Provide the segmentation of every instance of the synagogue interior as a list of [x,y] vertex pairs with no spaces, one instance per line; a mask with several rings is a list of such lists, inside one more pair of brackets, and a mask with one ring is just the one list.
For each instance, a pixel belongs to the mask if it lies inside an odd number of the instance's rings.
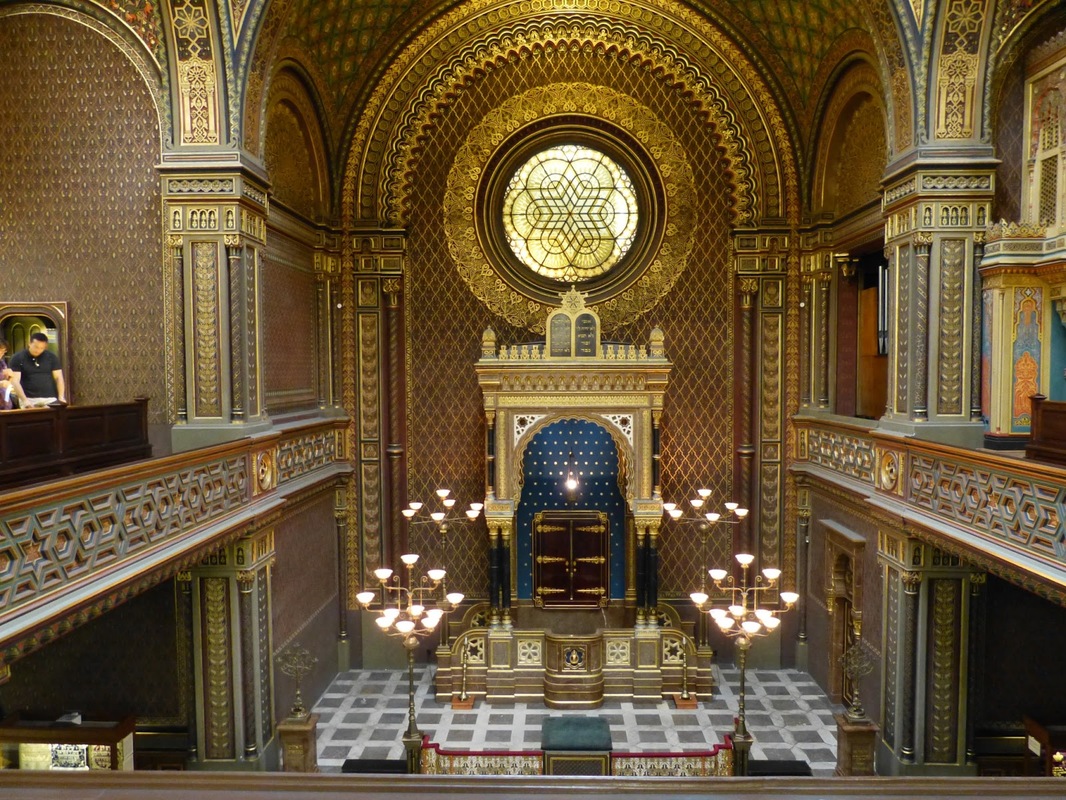
[[[1066,239],[1066,5],[1056,0],[449,0],[2,0],[0,7],[0,350],[0,382],[27,387],[41,346],[59,367],[58,402],[0,410],[0,796],[27,797],[403,796],[548,797],[614,792],[643,796],[792,796],[803,785],[826,797],[1062,797],[1066,767]],[[773,692],[790,693],[798,714],[755,710]],[[392,692],[380,716],[359,716],[373,691]],[[773,742],[795,743],[799,757],[773,761]],[[349,753],[345,729],[371,744]]]

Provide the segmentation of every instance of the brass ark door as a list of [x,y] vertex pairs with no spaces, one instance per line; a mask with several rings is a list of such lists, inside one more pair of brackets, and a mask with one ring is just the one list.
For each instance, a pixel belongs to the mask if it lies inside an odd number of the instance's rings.
[[538,512],[533,518],[533,567],[534,605],[547,608],[605,607],[608,599],[609,571],[608,548],[609,521],[605,512],[554,510]]

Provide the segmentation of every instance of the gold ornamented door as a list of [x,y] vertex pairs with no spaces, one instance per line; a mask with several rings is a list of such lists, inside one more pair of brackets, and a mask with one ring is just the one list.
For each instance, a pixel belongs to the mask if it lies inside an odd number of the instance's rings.
[[537,513],[533,520],[533,605],[546,608],[606,607],[608,598],[609,574],[608,544],[609,524],[607,514],[596,511],[551,510]]

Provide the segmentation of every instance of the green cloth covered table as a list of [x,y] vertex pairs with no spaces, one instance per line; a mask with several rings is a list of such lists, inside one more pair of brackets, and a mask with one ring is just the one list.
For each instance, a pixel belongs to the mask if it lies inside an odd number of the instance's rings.
[[544,719],[542,725],[541,749],[547,751],[569,750],[582,751],[610,751],[612,747],[610,728],[606,718],[591,716],[587,717],[575,716],[552,716]]

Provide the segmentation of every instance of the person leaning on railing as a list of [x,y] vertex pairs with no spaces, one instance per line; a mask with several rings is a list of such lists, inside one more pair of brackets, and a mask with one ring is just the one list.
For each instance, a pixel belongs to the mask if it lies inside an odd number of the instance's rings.
[[11,382],[22,408],[43,407],[57,402],[66,403],[65,383],[59,359],[57,355],[48,349],[48,336],[38,331],[30,335],[30,342],[26,349],[14,355],[10,361]]

